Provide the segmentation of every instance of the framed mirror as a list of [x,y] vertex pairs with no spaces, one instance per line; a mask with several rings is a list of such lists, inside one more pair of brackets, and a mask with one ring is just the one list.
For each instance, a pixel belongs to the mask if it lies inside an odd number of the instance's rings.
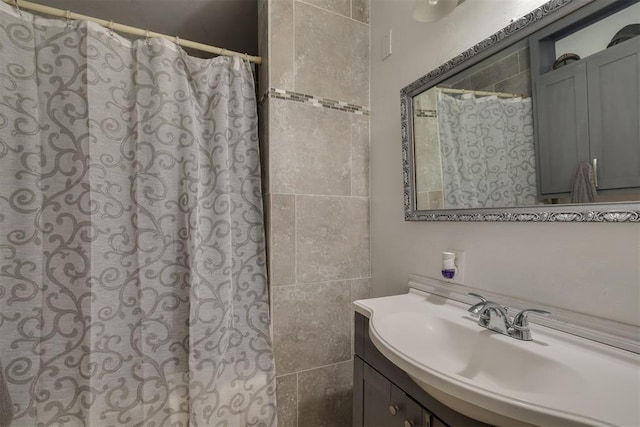
[[401,92],[401,114],[405,221],[561,221],[584,222],[640,222],[640,37],[635,34],[640,27],[640,0],[552,0],[405,87]]

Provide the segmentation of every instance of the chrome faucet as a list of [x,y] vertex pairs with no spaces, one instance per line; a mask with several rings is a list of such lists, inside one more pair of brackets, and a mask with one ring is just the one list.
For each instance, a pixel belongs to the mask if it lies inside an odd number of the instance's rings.
[[521,311],[511,320],[508,315],[508,308],[487,300],[479,294],[471,293],[468,294],[479,298],[481,301],[471,306],[468,310],[473,316],[478,316],[478,325],[483,327],[520,340],[531,341],[532,339],[528,321],[528,314],[533,313],[546,316],[551,315],[547,311],[536,309],[525,309]]

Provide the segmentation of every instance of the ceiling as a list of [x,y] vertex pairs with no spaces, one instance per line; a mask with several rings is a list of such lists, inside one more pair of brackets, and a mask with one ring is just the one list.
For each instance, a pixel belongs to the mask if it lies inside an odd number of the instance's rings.
[[170,35],[176,35],[183,39],[195,41],[252,55],[258,55],[257,24],[257,0],[35,0],[35,2],[52,7],[70,11]]

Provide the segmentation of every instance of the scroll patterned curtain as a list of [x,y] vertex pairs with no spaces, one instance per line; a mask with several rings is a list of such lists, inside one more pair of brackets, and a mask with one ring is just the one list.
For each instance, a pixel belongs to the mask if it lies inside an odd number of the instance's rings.
[[205,60],[190,57],[172,43],[159,39],[129,41],[91,23],[37,18],[0,3],[0,359],[14,411],[14,426],[275,426],[275,377],[270,337],[254,81],[249,63],[225,57]]
[[530,206],[536,203],[536,185],[532,106],[530,98],[518,98],[506,99],[493,96],[481,97],[466,95],[458,98],[438,92],[438,121],[443,170],[443,183],[446,209],[511,207],[516,206]]

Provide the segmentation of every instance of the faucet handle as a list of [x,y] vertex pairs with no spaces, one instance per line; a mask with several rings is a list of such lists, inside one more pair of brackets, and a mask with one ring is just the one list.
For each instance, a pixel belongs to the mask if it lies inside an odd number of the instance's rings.
[[512,322],[512,326],[518,329],[523,328],[527,328],[529,323],[528,322],[528,313],[532,313],[549,317],[551,313],[547,311],[538,309],[524,309],[515,315]]
[[482,303],[483,302],[487,302],[486,298],[485,298],[481,295],[476,293],[470,292],[469,291],[468,295],[476,297],[480,299]]
[[482,295],[471,292],[467,294],[478,298],[482,301],[473,304],[467,311],[471,313],[471,315],[475,317],[479,316],[480,312],[484,310],[485,307],[487,302],[488,302]]

